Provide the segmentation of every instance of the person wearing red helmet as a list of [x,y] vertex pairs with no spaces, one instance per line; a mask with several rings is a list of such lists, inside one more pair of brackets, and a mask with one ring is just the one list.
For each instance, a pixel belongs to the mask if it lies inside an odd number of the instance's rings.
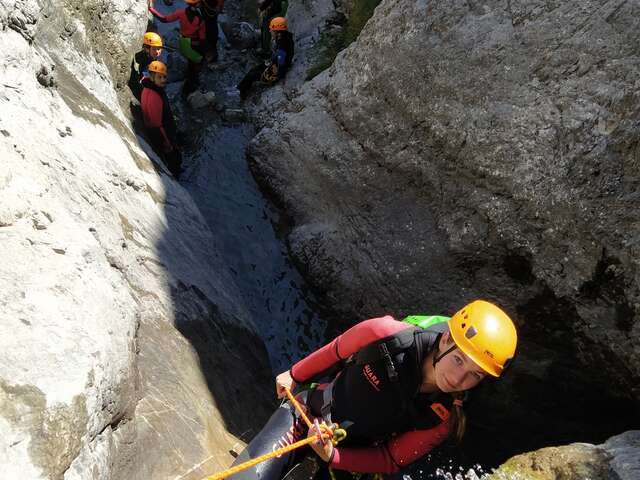
[[[304,478],[313,478],[323,466],[336,471],[368,473],[393,473],[415,461],[451,437],[459,441],[464,434],[466,419],[463,408],[466,392],[476,386],[486,377],[499,377],[514,357],[517,344],[517,333],[514,323],[504,311],[492,303],[476,300],[457,311],[451,318],[440,316],[411,316],[399,321],[390,316],[371,319],[358,324],[276,376],[276,394],[284,399],[286,389],[297,392],[298,400],[304,403],[308,415],[327,425],[338,424],[347,431],[347,437],[336,446],[330,441],[312,443],[314,455],[307,450],[283,455],[247,472],[234,475],[233,480],[278,480],[302,461],[316,466],[304,470]],[[289,402],[284,402],[236,461],[240,462],[316,434],[314,429],[308,429]]]

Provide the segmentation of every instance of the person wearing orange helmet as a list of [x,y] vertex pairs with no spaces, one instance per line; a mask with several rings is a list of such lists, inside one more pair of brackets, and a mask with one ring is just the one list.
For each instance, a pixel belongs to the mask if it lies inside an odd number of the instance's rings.
[[175,120],[165,90],[167,75],[167,68],[165,64],[159,61],[154,61],[149,64],[149,77],[143,78],[142,83],[141,108],[147,136],[156,153],[163,159],[172,174],[177,180],[181,172],[181,157]]
[[293,36],[288,29],[288,21],[283,17],[275,17],[270,21],[269,28],[272,38],[272,51],[270,60],[262,64],[258,64],[251,69],[240,82],[237,87],[240,92],[241,99],[246,99],[251,87],[256,81],[261,80],[265,83],[271,85],[285,77],[292,64],[295,49]]
[[184,56],[188,63],[185,81],[183,87],[183,94],[187,95],[195,90],[199,83],[199,74],[201,69],[204,56],[206,33],[205,22],[200,7],[200,0],[184,0],[188,7],[176,11],[168,15],[164,15],[150,5],[149,10],[161,23],[167,23],[179,21],[181,37],[178,44],[180,53]]
[[271,37],[269,28],[271,20],[275,17],[280,17],[285,15],[287,6],[286,1],[280,0],[258,0],[257,4],[258,10],[258,24],[261,33],[260,38],[260,49],[259,51],[268,55],[270,48]]
[[163,47],[163,42],[161,36],[155,32],[149,31],[143,35],[143,45],[141,50],[135,54],[131,64],[131,71],[128,85],[136,99],[140,101],[142,90],[141,80],[148,75],[148,67],[151,62],[155,60],[159,60]]
[[[314,454],[309,452],[285,455],[246,475],[236,474],[234,480],[250,479],[273,480],[287,476],[287,480],[296,476],[285,473],[303,460],[306,464],[303,477],[312,479],[323,464],[336,471],[371,473],[392,473],[420,458],[450,437],[459,441],[464,434],[466,419],[463,408],[466,393],[487,377],[500,377],[514,357],[517,344],[517,333],[514,323],[500,307],[483,300],[476,300],[457,311],[451,318],[442,316],[411,316],[399,321],[390,316],[367,320],[356,325],[324,346],[304,358],[276,377],[276,392],[278,397],[285,398],[285,389],[298,390],[297,399],[304,403],[308,415],[327,425],[336,423],[347,430],[347,437],[336,446],[330,441],[312,443]],[[248,455],[252,457],[316,434],[314,429],[308,429],[289,402],[283,402],[265,427],[247,447]]]

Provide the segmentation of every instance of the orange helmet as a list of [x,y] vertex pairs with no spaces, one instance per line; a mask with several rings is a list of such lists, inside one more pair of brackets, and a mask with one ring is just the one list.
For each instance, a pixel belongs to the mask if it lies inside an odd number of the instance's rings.
[[167,68],[165,64],[159,61],[153,61],[149,64],[148,68],[149,72],[153,72],[158,73],[165,75],[167,75]]
[[269,30],[272,31],[285,31],[288,29],[287,20],[283,17],[275,17],[270,21],[269,26]]
[[201,2],[200,1],[200,0],[185,0],[185,3],[189,5],[196,5]]
[[517,346],[517,333],[514,323],[506,313],[498,307],[488,302],[481,300],[477,300],[464,307],[452,316],[448,323],[451,335],[457,347],[469,357],[476,364],[492,376],[499,377],[513,357]]
[[144,34],[143,41],[143,45],[146,45],[154,47],[163,47],[163,44],[162,39],[160,35],[154,32],[147,32]]

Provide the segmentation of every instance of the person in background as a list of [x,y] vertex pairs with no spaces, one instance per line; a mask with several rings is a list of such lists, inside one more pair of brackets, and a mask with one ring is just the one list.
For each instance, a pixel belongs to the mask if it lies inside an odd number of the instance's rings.
[[204,19],[199,7],[201,0],[184,0],[188,7],[176,11],[168,15],[163,15],[150,5],[149,10],[160,22],[167,23],[178,21],[180,22],[180,31],[181,37],[179,41],[179,49],[181,53],[188,61],[188,66],[182,92],[185,96],[189,94],[195,90],[199,83],[199,75],[203,62],[204,44],[206,36],[205,25]]
[[204,18],[206,35],[205,44],[205,57],[208,62],[216,62],[218,58],[217,45],[219,32],[218,31],[218,15],[223,12],[224,0],[202,0],[201,10]]
[[163,160],[174,177],[178,179],[180,175],[182,162],[175,121],[165,90],[167,71],[165,64],[159,61],[154,61],[149,64],[149,77],[144,77],[142,81],[143,88],[141,98],[141,106],[146,132],[152,146],[156,152]]
[[241,99],[245,99],[248,95],[252,85],[256,81],[261,80],[267,84],[272,85],[285,77],[292,64],[294,53],[294,42],[293,35],[288,30],[287,20],[283,17],[276,17],[271,20],[269,27],[273,40],[272,47],[271,59],[264,64],[258,64],[249,71],[237,86]]
[[148,76],[148,67],[151,62],[159,59],[163,46],[163,42],[161,36],[154,32],[146,32],[143,37],[143,45],[141,50],[135,54],[131,64],[131,71],[128,85],[134,96],[139,102],[141,98],[142,88],[141,81],[143,77]]
[[270,45],[271,39],[269,26],[272,19],[277,16],[282,16],[286,13],[283,10],[283,0],[258,0],[258,15],[260,31],[261,31],[259,52],[267,55],[270,50]]

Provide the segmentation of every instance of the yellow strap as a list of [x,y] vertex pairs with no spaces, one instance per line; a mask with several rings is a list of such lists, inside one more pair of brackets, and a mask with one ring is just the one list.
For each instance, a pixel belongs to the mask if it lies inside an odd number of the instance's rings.
[[243,463],[207,477],[206,480],[221,480],[229,476],[249,468],[265,461],[314,442],[319,440],[315,437],[308,437],[304,439],[282,448],[255,458]]
[[[204,480],[221,480],[229,476],[252,467],[263,462],[315,442],[319,440],[320,434],[313,437],[309,437],[289,445],[247,461],[205,478]],[[323,431],[321,437],[326,440],[330,439],[334,445],[346,437],[346,431],[337,427],[337,425],[330,427],[322,425]],[[291,393],[289,389],[285,389],[287,396],[301,416],[311,429],[313,424],[306,415],[302,407]]]
[[287,396],[305,422],[309,429],[313,424],[307,416],[303,408],[295,398],[291,392],[290,389],[285,387],[285,392]]

